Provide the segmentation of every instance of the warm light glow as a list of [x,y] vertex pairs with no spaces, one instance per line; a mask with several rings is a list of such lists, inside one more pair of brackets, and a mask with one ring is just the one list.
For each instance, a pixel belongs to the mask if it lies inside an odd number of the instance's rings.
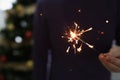
[[[68,43],[73,44],[67,48],[66,52],[69,53],[71,46],[74,50],[74,53],[81,52],[82,50],[82,43],[86,44],[89,48],[93,48],[94,46],[91,45],[81,39],[81,36],[85,33],[92,30],[94,28],[90,27],[89,29],[84,30],[80,30],[80,26],[78,26],[78,24],[74,22],[74,28],[72,29],[68,29],[70,30],[66,31],[65,36],[62,36],[62,38],[67,38],[68,39]],[[81,44],[80,47],[76,47],[80,44]],[[79,41],[80,41],[80,42],[79,43]]]
[[71,31],[70,30],[70,35],[72,39],[76,38],[77,37],[76,33],[75,33]]
[[79,52],[81,52],[82,48],[82,43],[81,46],[76,50]]

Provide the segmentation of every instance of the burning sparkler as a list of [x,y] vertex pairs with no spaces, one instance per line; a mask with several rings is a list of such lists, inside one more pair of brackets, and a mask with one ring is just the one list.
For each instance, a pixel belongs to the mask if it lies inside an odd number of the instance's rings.
[[[67,42],[72,44],[72,46],[68,46],[67,50],[66,51],[68,54],[71,48],[73,48],[74,49],[74,53],[81,52],[82,51],[82,44],[84,44],[87,45],[89,48],[94,48],[94,46],[89,44],[90,44],[81,39],[81,36],[85,33],[92,30],[92,27],[89,28],[89,29],[86,29],[86,30],[80,30],[80,26],[78,26],[78,24],[76,22],[74,22],[74,28],[73,29],[69,29],[70,30],[65,32],[65,36],[62,36],[62,38],[66,38],[68,42]],[[81,43],[80,42],[81,42]],[[80,44],[80,45],[79,45]]]

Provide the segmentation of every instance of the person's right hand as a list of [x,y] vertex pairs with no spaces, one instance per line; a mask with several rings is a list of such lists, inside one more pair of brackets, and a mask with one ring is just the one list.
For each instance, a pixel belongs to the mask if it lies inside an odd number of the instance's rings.
[[109,71],[114,72],[120,72],[120,47],[118,46],[112,48],[111,49],[108,53],[104,54],[100,54],[99,57],[99,58],[102,63]]

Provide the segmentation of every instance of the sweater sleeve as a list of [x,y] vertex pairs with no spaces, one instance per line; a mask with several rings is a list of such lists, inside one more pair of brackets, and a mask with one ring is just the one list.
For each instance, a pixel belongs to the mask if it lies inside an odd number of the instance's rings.
[[33,44],[34,42],[33,47],[33,56],[32,54],[33,58],[34,65],[33,72],[33,80],[46,80],[46,69],[47,59],[49,46],[49,42],[48,29],[47,19],[45,15],[45,7],[43,2],[42,1],[38,3],[37,6],[34,18],[33,27]]

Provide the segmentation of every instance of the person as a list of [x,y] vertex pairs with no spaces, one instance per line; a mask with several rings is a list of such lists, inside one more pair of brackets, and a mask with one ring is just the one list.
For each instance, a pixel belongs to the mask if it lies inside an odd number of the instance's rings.
[[[112,58],[116,59],[115,57],[111,57],[113,54],[110,56],[107,55],[111,53],[108,53],[111,48],[113,39],[116,39],[116,44],[119,45],[120,43],[120,39],[119,41],[120,36],[119,32],[120,32],[119,25],[120,18],[119,17],[119,0],[39,0],[37,4],[37,7],[34,18],[33,37],[34,41],[33,48],[33,59],[34,63],[33,76],[33,80],[46,80],[47,68],[46,70],[48,55],[48,50],[51,50],[52,59],[49,79],[52,80],[110,80],[110,73],[106,68],[110,67],[111,70],[111,68],[106,61],[112,61],[110,58]],[[94,49],[89,48],[87,45],[83,44],[82,50],[80,53],[78,52],[75,54],[73,49],[70,49],[69,53],[66,53],[66,49],[70,46],[70,42],[69,44],[66,39],[60,37],[64,36],[67,29],[67,27],[72,28],[73,25],[74,27],[74,22],[76,22],[79,26],[80,24],[80,29],[85,29],[83,30],[90,28],[92,25],[93,29],[93,30],[86,33],[81,36],[82,40],[83,40],[93,45],[94,45]],[[109,56],[109,60],[108,59],[106,60],[105,56]],[[99,54],[101,53],[107,53],[108,54]],[[104,63],[105,67],[102,65]],[[117,53],[116,51],[115,54]]]

